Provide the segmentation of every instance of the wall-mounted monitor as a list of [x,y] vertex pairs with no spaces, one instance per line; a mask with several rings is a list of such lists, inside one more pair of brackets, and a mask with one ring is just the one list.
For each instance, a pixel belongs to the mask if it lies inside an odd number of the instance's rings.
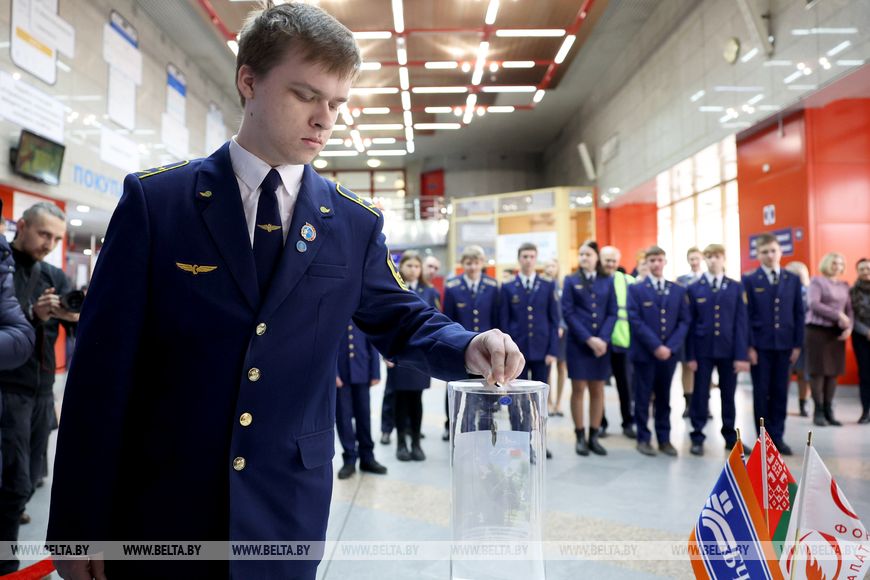
[[14,172],[24,177],[52,185],[59,185],[61,169],[65,150],[65,145],[57,143],[26,130],[22,130],[20,136],[17,150],[13,149],[11,157]]

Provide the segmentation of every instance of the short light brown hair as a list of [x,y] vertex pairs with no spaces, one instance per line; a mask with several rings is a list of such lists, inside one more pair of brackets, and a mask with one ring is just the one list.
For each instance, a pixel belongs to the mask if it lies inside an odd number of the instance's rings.
[[840,258],[843,262],[845,267],[845,258],[843,254],[836,252],[829,252],[824,256],[820,262],[819,266],[819,270],[823,275],[828,276],[833,276],[832,266],[835,259]]
[[536,245],[530,242],[526,242],[521,244],[517,252],[518,259],[522,253],[522,252],[527,251],[534,251],[537,255],[538,250]]
[[698,253],[703,254],[703,253],[698,247],[694,246],[688,249],[686,256],[687,260],[693,253]]
[[666,256],[665,250],[660,247],[656,245],[652,245],[646,250],[644,254],[644,259],[648,259],[652,256]]
[[485,261],[486,257],[485,253],[482,247],[478,245],[470,245],[465,248],[460,258],[460,263],[464,262],[467,260],[478,260]]
[[706,257],[714,255],[719,255],[726,256],[726,251],[724,246],[720,244],[710,244],[705,247],[702,254]]
[[[320,64],[330,73],[336,73],[345,78],[353,78],[359,70],[362,61],[358,47],[351,31],[326,12],[316,6],[300,3],[287,3],[252,12],[245,21],[238,36],[238,52],[236,60],[236,79],[243,64],[249,66],[255,75],[264,76],[281,61],[289,50],[300,51],[305,61]],[[246,100],[239,92],[243,108]]]
[[756,239],[756,248],[760,248],[763,246],[773,243],[780,245],[775,235],[771,233],[764,233],[759,235]]

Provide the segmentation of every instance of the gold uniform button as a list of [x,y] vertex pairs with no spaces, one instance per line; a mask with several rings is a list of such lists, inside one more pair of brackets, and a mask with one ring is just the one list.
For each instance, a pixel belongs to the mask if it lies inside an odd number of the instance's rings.
[[662,309],[661,312],[662,315],[665,315],[666,314],[666,310],[664,309]]
[[349,340],[353,340],[354,336],[353,334],[349,334],[348,336]]
[[776,303],[774,304],[778,304],[780,301],[780,299],[779,298],[775,298],[774,302]]
[[476,326],[474,327],[473,328],[474,331],[479,331],[479,327]]
[[249,426],[252,422],[252,417],[251,413],[245,412],[246,413],[242,413],[239,419],[240,424],[245,427]]
[[244,457],[236,457],[233,461],[233,469],[237,471],[241,471],[245,469],[246,465],[246,461]]
[[533,307],[532,306],[528,306],[527,309],[529,312],[533,311]]
[[473,319],[474,324],[475,323],[479,323],[479,319],[478,318],[474,318],[476,319]]
[[529,337],[532,337],[533,335],[532,331],[531,333],[530,331],[528,334]]
[[532,315],[528,315],[528,320],[533,320],[534,318],[534,316]]
[[594,298],[592,299],[596,298],[596,294],[595,293],[591,293],[591,298]]
[[661,321],[662,324],[666,324],[667,322],[668,321],[664,318],[662,318]]
[[777,306],[775,306],[774,311],[778,312],[779,311],[779,307]]
[[260,336],[264,335],[267,329],[267,325],[264,323],[259,323],[256,327],[256,333],[259,337]]
[[597,304],[595,303],[594,303],[590,306],[593,308],[597,308]]
[[713,325],[717,328],[721,327],[720,326],[720,323],[717,322]]
[[350,350],[354,350],[354,346],[353,344],[349,344],[349,348]]
[[719,305],[715,305],[715,310],[720,310],[720,306]]
[[475,309],[474,308],[473,313],[474,315],[478,315],[479,314],[479,310]]
[[720,330],[719,332],[718,330],[714,332],[715,337],[716,336],[719,336],[720,334]]
[[249,381],[254,382],[258,381],[261,377],[261,373],[259,369],[255,367],[251,368],[248,372],[248,377]]
[[593,318],[597,318],[597,313],[593,312],[592,315]]
[[348,331],[352,331],[353,330],[353,326],[352,325],[348,325]]
[[351,352],[349,355],[349,358],[353,358],[355,357],[355,353]]
[[597,329],[598,325],[595,323],[593,323],[592,326],[593,329]]
[[666,332],[667,328],[666,330],[666,327],[662,327],[661,330],[662,332]]
[[779,323],[775,323],[774,327],[777,328],[781,327],[780,326]]

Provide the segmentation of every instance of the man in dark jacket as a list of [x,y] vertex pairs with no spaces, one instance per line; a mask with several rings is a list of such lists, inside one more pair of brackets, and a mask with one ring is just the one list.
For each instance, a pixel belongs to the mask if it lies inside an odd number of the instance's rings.
[[[53,388],[55,377],[55,345],[61,323],[71,332],[79,315],[68,311],[61,306],[61,298],[73,288],[62,271],[44,261],[66,234],[65,214],[51,202],[40,202],[25,211],[17,226],[17,235],[12,244],[12,254],[15,262],[14,289],[17,300],[35,334],[35,348],[19,367],[0,372],[0,388],[3,405],[0,427],[2,434],[3,475],[0,490],[0,542],[17,542],[20,519],[25,507],[46,467],[46,450],[54,412]],[[9,573],[18,569],[18,561],[7,552],[0,556],[0,573]]]

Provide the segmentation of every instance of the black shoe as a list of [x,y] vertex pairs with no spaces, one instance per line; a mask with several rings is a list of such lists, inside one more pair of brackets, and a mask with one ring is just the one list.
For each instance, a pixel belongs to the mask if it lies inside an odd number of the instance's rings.
[[685,409],[682,415],[682,418],[689,418],[690,416],[690,410],[692,394],[684,394],[684,397],[686,405]]
[[382,433],[380,440],[380,443],[384,445],[388,445],[392,442],[391,441],[390,433],[384,432],[386,433]]
[[403,462],[410,461],[412,457],[410,452],[407,446],[406,438],[404,433],[401,432],[397,434],[397,449],[396,456],[398,460]]
[[425,454],[420,446],[420,433],[412,435],[411,454],[411,459],[415,461],[423,461],[427,458]]
[[421,432],[419,435],[420,439],[425,439],[426,437],[425,433]]
[[833,426],[842,426],[842,423],[834,418],[833,411],[831,403],[825,403],[823,409],[824,416],[828,423]]
[[659,450],[664,454],[675,458],[678,454],[677,449],[669,442],[659,443]]
[[579,455],[584,456],[588,456],[590,452],[588,444],[586,439],[585,430],[579,429],[575,429],[575,433],[577,441],[575,447],[575,452]]
[[774,441],[775,448],[777,448],[781,455],[785,456],[789,456],[793,455],[792,449],[783,441]]
[[32,519],[30,515],[23,511],[19,517],[19,521],[20,525],[25,525],[31,523]]
[[41,478],[36,482],[35,486],[36,488],[40,488],[44,486],[45,482],[44,478]]
[[443,432],[441,437],[442,441],[449,441],[450,439],[450,432],[448,428],[445,428]]
[[600,436],[600,430],[595,429],[591,427],[589,435],[589,450],[599,456],[603,456],[607,455],[606,449],[597,441]]
[[703,456],[704,452],[703,443],[692,443],[690,450],[690,454],[697,456]]
[[603,426],[598,429],[598,430],[597,434],[598,438],[606,438],[609,436],[607,432],[607,427]]
[[552,459],[552,454],[548,448],[546,451],[546,459]]
[[338,479],[342,480],[350,478],[354,474],[356,470],[354,464],[344,464],[338,473]]
[[623,428],[622,432],[624,436],[630,439],[636,439],[637,435],[635,430],[633,426],[629,426]]
[[824,415],[824,411],[820,405],[815,405],[813,419],[813,425],[821,427],[829,425]]
[[808,417],[808,414],[806,408],[807,402],[804,398],[804,400],[799,400],[799,416],[804,417]]
[[369,473],[378,474],[382,475],[387,473],[387,467],[386,467],[373,459],[370,461],[364,462],[360,461],[360,471]]
[[864,411],[859,419],[857,423],[860,424],[870,424],[870,412],[866,411]]
[[657,456],[657,451],[651,446],[649,442],[639,442],[636,447],[637,451],[647,456]]
[[[726,441],[725,445],[725,449],[729,451],[733,450],[733,449],[736,445],[736,440],[734,441]],[[744,450],[746,449],[744,445]]]

